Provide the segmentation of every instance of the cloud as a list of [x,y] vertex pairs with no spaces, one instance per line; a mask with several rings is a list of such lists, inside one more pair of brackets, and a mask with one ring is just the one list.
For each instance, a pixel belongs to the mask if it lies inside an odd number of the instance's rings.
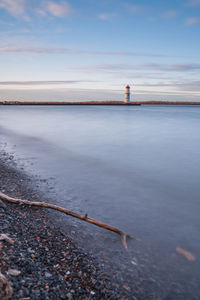
[[187,82],[183,80],[184,81],[177,81],[167,82],[149,83],[145,83],[137,84],[138,88],[139,86],[144,87],[172,87],[183,91],[187,91],[200,92],[200,81],[187,81]]
[[164,71],[181,72],[193,71],[200,70],[200,64],[193,64],[195,63],[187,64],[179,64],[167,65],[151,63],[147,63],[138,66],[140,69],[140,67],[146,69]]
[[94,81],[86,80],[67,80],[65,81],[0,81],[0,86],[9,86],[13,85],[22,86],[29,86],[46,85],[55,85],[72,84],[78,84],[82,82],[92,82]]
[[163,18],[168,19],[172,19],[177,17],[179,13],[178,11],[174,10],[169,10],[165,12],[162,16]]
[[188,26],[196,25],[196,24],[200,23],[200,18],[196,17],[189,17],[191,18],[187,18],[185,22],[185,25]]
[[[56,1],[40,1],[42,4],[38,8],[37,3],[32,2],[32,5],[34,7],[34,11],[38,14],[42,16],[46,16],[48,14],[52,15],[56,17],[63,17],[72,13],[72,10],[70,6],[67,2],[63,1],[62,2]],[[4,9],[11,15],[17,17],[23,17],[24,20],[28,21],[30,20],[26,13],[26,9],[31,7],[31,6],[27,6],[31,4],[31,1],[25,0],[0,0],[0,9]]]
[[12,47],[14,48],[0,48],[0,53],[27,53],[38,54],[78,54],[80,53],[75,50],[73,50],[66,48],[51,48],[33,47],[28,47],[18,48]]
[[28,18],[25,13],[26,0],[0,0],[0,9],[4,9],[11,15],[16,17],[23,16],[23,18],[28,19]]
[[98,18],[104,21],[109,21],[113,19],[113,18],[117,16],[115,13],[103,13],[99,15],[98,14]]
[[200,70],[200,64],[196,63],[191,63],[193,64],[175,64],[169,67],[170,70],[175,71],[193,71]]
[[190,0],[187,2],[187,6],[193,6],[191,7],[200,6],[200,0]]
[[36,9],[36,12],[42,16],[46,16],[48,14],[55,16],[53,17],[57,17],[61,18],[72,13],[72,9],[68,3],[64,2],[60,2],[60,3],[53,1],[46,1],[48,2],[44,2],[42,7]]
[[127,7],[130,13],[134,14],[135,15],[140,15],[146,12],[147,11],[147,7],[146,7],[139,5],[128,5]]
[[190,81],[188,82],[184,82],[176,84],[176,86],[182,90],[189,91],[199,91],[200,93],[200,81]]
[[15,24],[11,23],[0,20],[0,24],[2,25],[11,26],[13,27],[14,25]]
[[55,2],[49,2],[47,5],[47,10],[53,15],[57,17],[64,17],[64,16],[69,14],[71,13],[71,9],[69,5],[66,3],[61,3],[59,4]]
[[35,11],[35,12],[41,16],[43,16],[43,17],[47,15],[47,13],[45,9],[40,8],[36,8]]
[[118,56],[133,57],[131,56],[140,57],[171,57],[171,56],[160,54],[152,53],[138,52],[118,51],[96,51],[76,49],[66,48],[59,48],[61,47],[54,48],[34,47],[23,47],[19,48],[15,47],[0,47],[0,53],[20,53],[47,54],[60,54],[81,55],[89,55]]
[[118,63],[116,64],[100,64],[96,65],[88,66],[85,67],[86,70],[94,71],[98,70],[110,72],[132,71],[139,70],[147,71],[151,71],[170,72],[185,72],[200,71],[200,64],[178,64],[168,65],[152,63],[147,63],[135,65],[131,64]]

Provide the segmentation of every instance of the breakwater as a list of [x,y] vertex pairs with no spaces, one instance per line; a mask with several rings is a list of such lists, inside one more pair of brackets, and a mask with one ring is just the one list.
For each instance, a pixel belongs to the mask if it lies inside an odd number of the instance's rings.
[[2,100],[4,101],[0,101],[0,105],[124,105],[132,106],[145,105],[200,105],[200,102],[188,101],[133,101],[129,103],[125,103],[124,101],[81,101],[77,102],[69,101],[23,101],[10,101]]
[[122,101],[85,101],[75,102],[55,101],[1,101],[0,104],[7,105],[140,105],[140,103],[133,102],[129,103],[128,104]]

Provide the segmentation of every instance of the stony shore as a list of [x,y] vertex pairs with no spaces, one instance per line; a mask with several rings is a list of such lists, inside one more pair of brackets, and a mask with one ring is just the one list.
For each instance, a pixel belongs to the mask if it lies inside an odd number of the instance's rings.
[[[130,294],[127,287],[121,287],[112,281],[110,277],[99,269],[94,257],[85,254],[80,247],[64,235],[48,216],[45,210],[34,208],[29,208],[12,204],[6,203],[6,208],[0,204],[0,234],[6,234],[13,240],[13,244],[3,240],[0,241],[0,270],[12,284],[13,290],[13,295],[11,299],[98,299],[138,299]],[[0,190],[4,193],[14,197],[37,201],[43,200],[32,187],[29,179],[26,175],[10,166],[5,162],[11,159],[5,156],[5,160],[0,160]]]
[[[188,281],[187,285],[174,284],[151,279],[152,274],[139,268],[131,282],[120,282],[116,280],[116,274],[108,273],[100,266],[96,258],[91,254],[85,253],[83,249],[67,236],[63,234],[59,227],[54,223],[54,219],[49,215],[45,209],[33,208],[6,203],[6,208],[0,202],[0,235],[5,234],[10,238],[12,242],[0,239],[0,271],[8,280],[12,284],[13,294],[11,299],[19,299],[23,300],[36,299],[85,299],[105,299],[162,300],[167,300],[198,299],[199,292],[196,284],[192,285]],[[1,153],[0,164],[0,191],[10,196],[33,201],[48,201],[33,183],[32,179],[22,171],[15,167],[12,154],[11,157],[5,153]],[[145,263],[151,265],[149,256]],[[1,288],[0,285],[0,300],[2,300]]]

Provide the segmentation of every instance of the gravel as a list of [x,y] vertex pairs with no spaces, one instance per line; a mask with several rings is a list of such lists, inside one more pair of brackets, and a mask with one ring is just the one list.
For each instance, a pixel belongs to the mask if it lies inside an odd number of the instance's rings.
[[[109,276],[101,271],[96,263],[95,258],[84,253],[80,247],[74,243],[59,230],[48,217],[46,211],[40,208],[30,208],[13,204],[6,203],[6,208],[0,204],[0,234],[5,234],[15,242],[13,244],[4,240],[0,241],[0,270],[12,284],[13,288],[13,294],[12,299],[77,299],[131,299],[132,297],[126,288],[121,288],[111,280]],[[13,159],[5,157],[4,161],[0,161],[0,190],[4,193],[14,197],[25,199],[32,201],[44,201],[32,187],[30,183],[30,179],[24,174],[16,170],[4,162],[9,161]]]

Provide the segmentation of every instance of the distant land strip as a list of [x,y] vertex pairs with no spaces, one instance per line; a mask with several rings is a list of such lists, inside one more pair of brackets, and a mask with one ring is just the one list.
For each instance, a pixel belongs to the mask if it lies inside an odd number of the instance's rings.
[[153,105],[200,105],[200,102],[180,101],[132,101],[129,103],[127,103],[123,101],[81,101],[77,102],[67,101],[69,102],[63,101],[0,101],[0,105],[130,105],[146,105],[144,104]]

